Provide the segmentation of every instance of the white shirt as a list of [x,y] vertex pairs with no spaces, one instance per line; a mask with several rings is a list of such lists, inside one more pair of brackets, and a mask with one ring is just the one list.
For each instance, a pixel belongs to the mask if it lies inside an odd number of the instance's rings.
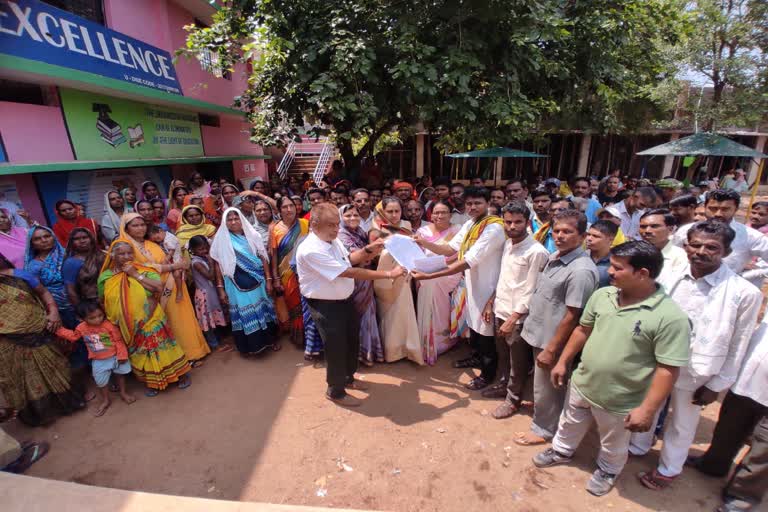
[[[499,275],[503,249],[506,236],[502,226],[498,224],[489,224],[484,229],[477,240],[464,255],[464,261],[471,267],[464,272],[467,294],[467,322],[470,328],[481,335],[488,336],[494,336],[494,322],[485,323],[482,318],[482,313],[486,304],[496,290]],[[453,250],[459,250],[465,237],[474,223],[470,218],[448,244]]]
[[[722,260],[723,262],[737,274],[741,274],[747,264],[755,257],[759,258],[768,263],[768,237],[756,230],[734,220],[730,223],[730,227],[734,230],[736,235],[731,245],[732,253]],[[691,223],[680,227],[675,235],[674,241],[678,246],[682,247],[687,240],[687,232],[695,223]]]
[[689,262],[686,251],[676,245],[670,240],[662,250],[663,259],[664,261],[662,270],[656,281],[666,290],[668,289],[667,284],[678,277],[684,272]]
[[173,261],[176,262],[181,261],[182,251],[178,238],[174,235],[166,231],[165,234],[163,244],[164,248],[170,253],[172,253]]
[[692,323],[690,360],[687,367],[682,368],[675,386],[681,389],[693,391],[706,384],[709,389],[719,392],[728,389],[735,381],[750,339],[755,327],[762,300],[762,293],[747,281],[737,275],[724,264],[718,270],[699,279],[694,279],[688,265],[678,278],[670,281],[668,295],[685,311]]
[[312,231],[299,246],[296,255],[296,262],[301,294],[306,298],[328,300],[345,300],[352,294],[354,287],[354,282],[353,278],[338,277],[346,270],[352,266],[349,260],[349,253],[340,241],[336,239],[329,243],[318,238]]
[[366,219],[365,219],[361,217],[360,223],[360,227],[367,233],[370,231],[373,226],[374,215],[374,211],[371,211],[368,218]]
[[768,407],[768,315],[754,332],[752,337],[736,382],[731,389],[733,393],[750,398],[763,405]]
[[462,225],[471,220],[471,217],[466,213],[461,213],[457,211],[459,210],[453,209],[451,216],[451,224]]
[[626,200],[623,200],[613,206],[620,212],[621,228],[623,233],[628,240],[640,240],[641,238],[639,234],[640,222],[640,218],[644,212],[643,210],[636,210],[630,215],[626,206]]
[[496,289],[496,295],[494,305],[494,312],[496,317],[504,321],[513,313],[517,313],[521,316],[516,323],[522,324],[528,312],[528,306],[539,276],[549,258],[549,252],[529,235],[524,240],[517,244],[513,244],[512,240],[506,240],[503,247],[499,280]]

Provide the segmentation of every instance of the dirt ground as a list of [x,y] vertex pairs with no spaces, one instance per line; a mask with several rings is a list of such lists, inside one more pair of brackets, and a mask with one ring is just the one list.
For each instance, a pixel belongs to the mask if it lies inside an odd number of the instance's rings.
[[[211,355],[203,367],[193,371],[193,385],[187,390],[172,389],[155,398],[145,398],[138,383],[131,383],[140,400],[128,407],[117,399],[104,417],[94,418],[92,406],[47,428],[29,429],[14,421],[7,430],[20,439],[45,439],[53,446],[48,456],[30,469],[29,475],[99,486],[220,499],[394,511],[464,511],[473,506],[528,512],[606,510],[637,511],[706,511],[715,509],[722,481],[687,470],[671,489],[660,494],[645,490],[634,477],[637,472],[652,467],[658,457],[658,445],[647,457],[631,459],[615,490],[600,500],[582,490],[593,468],[597,439],[593,430],[585,441],[572,464],[547,470],[533,469],[530,459],[542,447],[519,447],[511,442],[515,432],[527,429],[531,418],[524,414],[500,422],[489,415],[497,404],[459,386],[470,379],[470,372],[450,368],[451,361],[465,354],[463,346],[442,357],[434,368],[419,367],[404,361],[363,370],[360,374],[371,390],[352,393],[366,400],[358,410],[345,410],[323,399],[325,369],[304,362],[299,352],[286,345],[283,351],[258,360],[243,360],[235,353]],[[717,412],[716,403],[705,411],[693,451],[707,447]]]

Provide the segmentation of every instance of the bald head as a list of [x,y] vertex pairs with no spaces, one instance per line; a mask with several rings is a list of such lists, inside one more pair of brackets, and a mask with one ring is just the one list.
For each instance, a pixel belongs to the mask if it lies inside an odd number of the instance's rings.
[[311,228],[317,237],[326,242],[330,242],[336,238],[338,234],[340,221],[339,212],[338,208],[332,203],[318,203],[313,206],[311,210]]

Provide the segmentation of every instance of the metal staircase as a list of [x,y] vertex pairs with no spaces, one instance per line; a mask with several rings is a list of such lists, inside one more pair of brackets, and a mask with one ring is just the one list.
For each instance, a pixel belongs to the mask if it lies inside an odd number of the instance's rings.
[[303,173],[307,173],[318,183],[328,171],[337,155],[336,145],[324,137],[320,137],[316,142],[314,138],[308,138],[301,142],[291,142],[287,148],[279,166],[277,172],[283,179],[290,175],[300,178]]

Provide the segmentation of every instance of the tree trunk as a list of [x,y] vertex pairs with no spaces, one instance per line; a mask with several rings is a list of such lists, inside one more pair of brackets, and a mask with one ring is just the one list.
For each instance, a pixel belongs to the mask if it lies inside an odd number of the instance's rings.
[[349,171],[355,169],[360,169],[360,165],[361,161],[360,155],[357,155],[354,153],[351,141],[346,140],[338,142],[339,151],[344,162],[345,168]]

